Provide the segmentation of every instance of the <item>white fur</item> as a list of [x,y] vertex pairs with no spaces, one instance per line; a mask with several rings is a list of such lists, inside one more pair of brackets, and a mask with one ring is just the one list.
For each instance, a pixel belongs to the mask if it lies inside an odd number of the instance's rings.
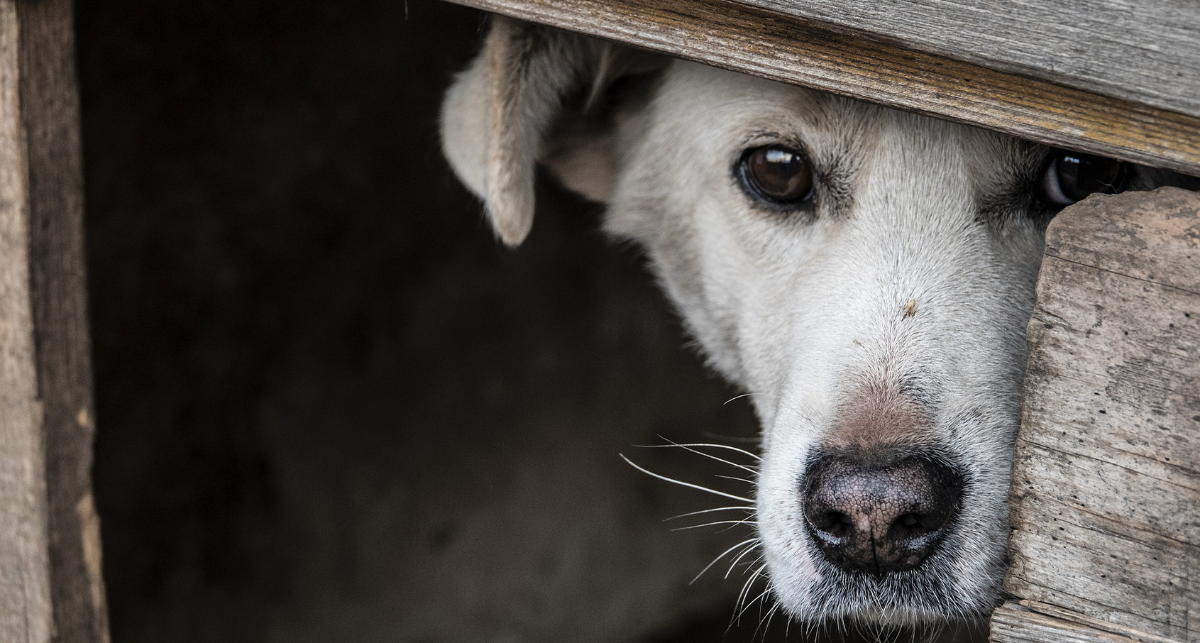
[[[803,618],[850,616],[892,621],[926,621],[931,613],[967,616],[985,611],[997,600],[1006,533],[1006,498],[1011,445],[1017,421],[1025,353],[1024,338],[1042,246],[1041,235],[1032,225],[1008,228],[1002,237],[977,221],[969,173],[995,161],[996,134],[836,98],[694,64],[675,63],[647,114],[642,144],[632,150],[609,206],[608,229],[646,245],[665,286],[716,367],[751,393],[765,433],[757,499],[759,527],[775,593],[791,614]],[[953,604],[881,607],[887,600],[841,605],[813,604],[812,588],[822,582],[801,524],[799,481],[807,453],[833,421],[838,406],[861,380],[890,378],[889,373],[914,376],[941,395],[933,433],[966,459],[974,481],[955,538],[961,554],[943,565],[955,577]],[[831,215],[802,225],[760,213],[730,177],[730,166],[748,145],[802,140],[815,158],[837,154],[853,165],[852,210],[842,220]],[[907,302],[915,301],[915,315],[905,317]]]
[[[789,614],[800,619],[855,618],[887,623],[925,622],[985,615],[999,600],[1007,530],[1007,496],[1011,451],[1018,420],[1026,348],[1024,337],[1043,245],[1041,228],[1018,206],[982,213],[980,197],[999,192],[1048,155],[1048,149],[988,132],[686,62],[668,61],[650,98],[618,113],[600,145],[566,144],[547,134],[540,154],[568,185],[599,184],[591,196],[608,196],[607,231],[645,246],[660,280],[714,367],[751,394],[763,431],[763,460],[758,478],[757,521],[774,596]],[[957,526],[919,572],[900,572],[881,579],[851,579],[822,561],[802,526],[800,483],[807,453],[827,434],[841,407],[861,384],[916,382],[935,402],[928,435],[957,455],[969,480]],[[846,189],[840,198],[824,183],[818,184],[815,214],[806,217],[766,211],[740,188],[732,169],[747,148],[775,143],[802,147]],[[478,63],[448,95],[442,135],[455,172],[482,197],[486,128],[479,124]],[[567,161],[553,162],[565,146]]]

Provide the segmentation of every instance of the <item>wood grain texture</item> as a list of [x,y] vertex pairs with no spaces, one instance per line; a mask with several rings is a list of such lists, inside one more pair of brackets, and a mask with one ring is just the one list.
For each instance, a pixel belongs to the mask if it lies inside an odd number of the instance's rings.
[[72,5],[69,0],[0,0],[0,641],[98,643],[108,639],[100,556],[99,529],[91,494],[92,409],[82,230],[82,184],[78,104],[74,65]]
[[1200,118],[1140,103],[959,61],[875,39],[872,34],[850,33],[819,22],[726,0],[452,0],[462,4],[633,45],[729,69],[983,127],[1044,143],[1200,175]]
[[1114,97],[1155,106],[1200,117],[1200,7],[1199,3],[1156,0],[1076,0],[1072,2],[1047,2],[1040,0],[789,0],[737,0],[742,3],[809,20],[818,20],[854,32],[871,34],[919,50]]
[[1200,194],[1165,187],[1154,192],[1092,197],[1064,211],[1050,226],[1038,290],[1038,302],[1028,329],[1030,353],[1021,431],[1016,444],[1011,502],[1010,568],[1004,587],[1015,596],[1079,614],[1086,618],[1173,641],[1200,642]]
[[1010,601],[996,609],[991,616],[989,640],[993,643],[1175,643],[1171,640],[1126,629],[1109,628],[1106,624],[1044,605],[1027,601]]
[[15,0],[0,0],[0,640],[41,643],[49,641],[53,630],[47,531],[47,513],[41,426],[41,409],[37,398],[35,357],[28,260],[27,160],[22,129],[19,95],[19,25]]
[[20,29],[20,104],[26,143],[29,232],[29,271],[38,395],[42,406],[42,427],[46,466],[47,520],[55,642],[96,643],[108,640],[107,613],[101,569],[99,523],[92,495],[91,479],[94,426],[83,234],[83,197],[79,102],[75,64],[73,4],[70,0],[17,0]]

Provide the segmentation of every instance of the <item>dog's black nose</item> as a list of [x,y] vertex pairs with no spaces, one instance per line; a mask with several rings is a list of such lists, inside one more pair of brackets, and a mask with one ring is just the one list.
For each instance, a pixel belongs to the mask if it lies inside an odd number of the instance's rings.
[[824,455],[812,461],[806,472],[803,493],[805,523],[816,544],[828,560],[842,569],[878,573],[915,569],[933,552],[951,525],[960,505],[962,490],[961,477],[952,468],[932,457],[906,454],[890,448],[873,450],[857,449]]

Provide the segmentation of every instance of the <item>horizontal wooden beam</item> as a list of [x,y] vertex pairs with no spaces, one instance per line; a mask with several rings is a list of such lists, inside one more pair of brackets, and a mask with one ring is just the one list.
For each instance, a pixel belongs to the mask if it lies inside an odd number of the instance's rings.
[[1200,3],[1163,0],[1088,0],[1084,2],[1050,2],[1035,0],[888,0],[735,0],[740,4],[755,6],[802,19],[820,21],[851,32],[873,34],[906,47],[1102,94],[1200,117]]
[[746,73],[991,129],[1042,143],[1200,175],[1200,118],[1137,102],[957,60],[877,39],[878,34],[853,32],[839,26],[729,0],[451,0],[458,3]]

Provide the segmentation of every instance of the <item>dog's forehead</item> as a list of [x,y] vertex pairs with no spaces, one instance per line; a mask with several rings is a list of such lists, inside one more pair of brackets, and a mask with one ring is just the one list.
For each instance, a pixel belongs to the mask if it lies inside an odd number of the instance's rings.
[[688,131],[679,133],[702,143],[710,151],[731,151],[770,139],[793,140],[818,157],[838,158],[843,165],[851,157],[866,157],[886,147],[950,151],[965,164],[969,172],[985,183],[1006,183],[1040,162],[1047,152],[1045,147],[979,128],[954,123],[691,62],[677,61],[667,72],[656,103],[659,120]]
[[658,121],[688,128],[693,138],[708,139],[721,138],[738,145],[755,136],[803,137],[807,146],[829,146],[864,129],[870,129],[878,120],[879,108],[872,105],[748,75],[679,60],[668,70],[656,102]]

